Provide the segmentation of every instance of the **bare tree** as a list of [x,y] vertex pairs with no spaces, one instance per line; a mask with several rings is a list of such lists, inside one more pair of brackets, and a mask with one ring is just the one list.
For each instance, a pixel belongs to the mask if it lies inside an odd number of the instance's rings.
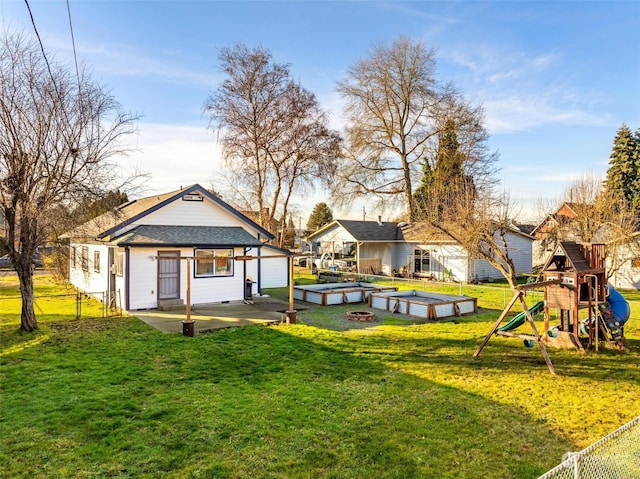
[[217,90],[210,95],[205,104],[205,112],[209,115],[212,128],[220,132],[224,159],[232,174],[228,176],[232,189],[242,194],[242,202],[253,210],[262,226],[271,230],[276,223],[279,229],[285,230],[289,204],[292,197],[303,186],[308,192],[320,181],[328,182],[334,173],[340,150],[341,137],[329,128],[327,115],[320,107],[314,94],[291,79],[288,65],[274,63],[269,51],[262,48],[250,49],[240,44],[220,52],[221,67],[227,78]]
[[465,249],[470,258],[485,260],[500,272],[514,291],[517,287],[517,278],[518,272],[513,261],[515,251],[512,236],[522,233],[514,226],[514,206],[508,194],[486,191],[479,197],[472,188],[450,189],[446,183],[434,183],[430,191],[439,200],[434,202],[430,196],[417,196],[415,202],[415,216],[419,224],[423,225],[421,231],[425,242],[435,239],[446,239],[455,241]]
[[561,197],[561,206],[566,204],[571,214],[556,215],[555,227],[546,231],[545,236],[541,241],[540,247],[543,251],[554,249],[560,241],[571,240],[583,243],[607,243],[607,255],[608,259],[607,278],[613,276],[628,259],[630,249],[634,253],[634,257],[640,255],[640,250],[635,236],[638,230],[639,220],[623,191],[606,188],[606,182],[592,174],[584,174],[567,186]]
[[374,45],[368,57],[360,60],[347,70],[347,80],[338,83],[338,90],[346,101],[345,113],[348,121],[347,130],[348,149],[334,190],[336,199],[345,205],[362,196],[376,196],[381,204],[392,202],[404,204],[408,221],[414,219],[413,193],[426,161],[435,161],[438,147],[437,136],[448,120],[454,120],[458,128],[461,150],[466,152],[464,167],[468,174],[480,177],[476,172],[491,169],[496,157],[486,155],[486,132],[482,125],[483,113],[481,108],[470,106],[450,84],[441,85],[436,78],[435,52],[423,44],[401,36],[388,47],[381,44]]
[[105,190],[122,187],[113,183],[117,177],[114,157],[127,151],[123,142],[124,136],[134,131],[134,117],[122,111],[112,95],[93,81],[84,69],[72,73],[65,66],[45,57],[36,43],[21,35],[4,35],[0,41],[0,204],[6,220],[9,255],[19,278],[22,299],[21,330],[32,331],[37,328],[34,306],[32,257],[38,247],[43,244],[59,219],[61,208],[69,211],[89,198],[99,199]]

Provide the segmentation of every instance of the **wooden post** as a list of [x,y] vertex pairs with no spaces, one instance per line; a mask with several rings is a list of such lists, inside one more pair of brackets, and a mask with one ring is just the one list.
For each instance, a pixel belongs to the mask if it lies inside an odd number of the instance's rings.
[[288,260],[289,266],[289,286],[288,290],[289,298],[289,307],[286,313],[286,320],[287,324],[296,324],[296,314],[294,302],[294,279],[293,258],[289,256]]
[[510,309],[523,292],[516,290],[510,302],[505,308],[498,319],[494,324],[491,330],[484,340],[475,352],[474,351],[473,357],[475,358],[479,356],[481,351],[486,345],[492,336],[493,336],[503,320],[508,313]]
[[[472,357],[477,358],[490,339],[496,332],[511,308],[519,298],[527,321],[533,330],[534,336],[540,348],[546,363],[551,373],[555,375],[555,371],[545,347],[535,325],[534,321],[524,298],[524,291],[516,290],[510,302],[505,308],[482,343],[474,353]],[[515,337],[525,337],[520,335],[511,335]]]
[[186,270],[187,274],[186,289],[186,302],[187,300],[186,309],[186,320],[190,322],[191,306],[190,283],[190,259],[186,259]]
[[535,325],[533,318],[530,312],[523,295],[520,295],[520,299],[523,309],[525,316],[531,327],[533,331],[536,340],[541,350],[542,354],[549,369],[554,376],[556,374],[552,363],[545,347]]

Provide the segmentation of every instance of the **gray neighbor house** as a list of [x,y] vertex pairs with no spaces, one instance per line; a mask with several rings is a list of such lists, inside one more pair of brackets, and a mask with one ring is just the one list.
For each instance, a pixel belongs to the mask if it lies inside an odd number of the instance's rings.
[[[441,237],[434,237],[425,233],[425,225],[421,223],[403,223],[375,221],[341,220],[335,220],[308,236],[307,240],[311,243],[314,256],[328,255],[336,259],[347,257],[355,258],[354,270],[360,273],[369,274],[397,275],[464,282],[488,281],[502,279],[501,273],[484,260],[471,258],[462,246],[449,238]],[[532,247],[534,238],[514,227],[507,235],[510,254],[519,273],[530,273],[532,269]]]

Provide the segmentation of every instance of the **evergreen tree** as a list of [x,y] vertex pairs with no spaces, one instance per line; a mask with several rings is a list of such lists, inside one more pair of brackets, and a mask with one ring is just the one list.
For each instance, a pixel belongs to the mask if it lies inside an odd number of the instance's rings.
[[463,164],[465,159],[464,155],[460,150],[460,144],[457,137],[456,124],[453,119],[447,119],[439,135],[438,148],[433,166],[426,158],[423,167],[423,175],[420,185],[413,194],[416,217],[421,218],[428,216],[435,220],[440,219],[445,212],[453,209],[456,202],[460,197],[473,190],[472,179],[465,174]]
[[309,217],[307,224],[307,229],[313,232],[318,230],[323,226],[333,221],[333,214],[331,210],[326,203],[323,202],[316,204]]
[[609,162],[606,182],[608,190],[622,192],[631,208],[640,214],[640,128],[634,133],[624,123],[618,131],[614,140],[613,147]]

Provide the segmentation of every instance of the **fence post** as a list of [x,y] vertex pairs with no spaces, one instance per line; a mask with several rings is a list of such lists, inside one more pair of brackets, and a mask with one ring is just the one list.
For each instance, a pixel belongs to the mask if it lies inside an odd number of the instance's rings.
[[81,317],[81,295],[79,289],[77,289],[76,292],[76,319],[80,319]]

